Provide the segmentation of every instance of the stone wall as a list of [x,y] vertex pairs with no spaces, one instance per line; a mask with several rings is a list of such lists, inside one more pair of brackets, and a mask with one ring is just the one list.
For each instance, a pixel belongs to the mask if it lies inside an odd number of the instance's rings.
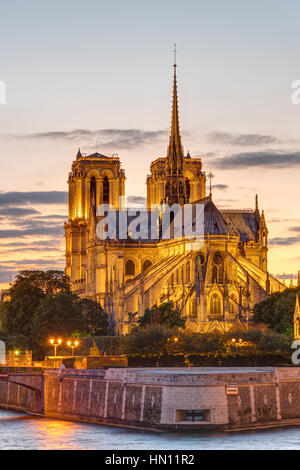
[[[12,378],[19,384],[0,381],[0,406],[43,413],[48,416],[99,423],[147,428],[180,430],[229,429],[242,429],[293,424],[300,424],[300,368],[254,369],[199,368],[181,369],[127,369],[89,370],[66,369],[61,373],[56,369],[47,369],[42,376],[29,378],[30,374],[16,375]],[[202,421],[190,421],[190,413],[195,411],[203,413]],[[38,385],[38,380],[43,386],[41,391],[31,390],[28,386]],[[43,397],[44,409],[41,401]]]

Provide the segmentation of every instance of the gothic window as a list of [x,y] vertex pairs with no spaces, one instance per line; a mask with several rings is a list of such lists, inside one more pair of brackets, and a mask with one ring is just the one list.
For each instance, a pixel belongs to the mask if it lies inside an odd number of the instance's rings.
[[222,314],[222,310],[221,297],[218,293],[213,293],[210,298],[210,314],[215,315],[220,315]]
[[94,176],[91,178],[90,185],[90,197],[91,207],[94,212],[95,215],[96,213],[96,180]]
[[186,177],[185,185],[186,183],[186,194],[189,201],[190,195],[190,184],[188,179]]
[[128,260],[125,264],[125,275],[131,275],[129,276],[135,275],[135,265],[133,261],[132,260]]
[[186,282],[189,283],[190,281],[190,263],[189,261],[186,265]]
[[167,182],[165,188],[165,194],[167,198],[170,194],[170,186],[169,182]]
[[203,254],[201,254],[196,257],[196,279],[199,280],[204,280],[205,274],[205,258]]
[[218,253],[216,253],[213,258],[212,278],[212,282],[214,283],[218,283],[222,284],[223,283],[224,271],[223,260],[222,256]]
[[267,243],[267,239],[266,234],[267,233],[263,232],[263,247],[266,247]]
[[147,270],[152,264],[150,260],[146,260],[143,262],[143,266],[142,268],[143,272]]
[[105,203],[109,204],[109,180],[107,176],[105,176],[103,180],[103,203]]
[[230,299],[229,300],[229,312],[232,316],[233,315],[237,313],[237,299],[235,295],[232,295]]

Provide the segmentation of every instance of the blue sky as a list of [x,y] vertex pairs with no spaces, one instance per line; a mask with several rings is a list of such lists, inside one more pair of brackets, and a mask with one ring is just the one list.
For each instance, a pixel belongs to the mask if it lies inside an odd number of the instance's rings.
[[[180,117],[184,148],[194,156],[202,156],[204,169],[215,173],[215,183],[224,187],[215,190],[214,200],[221,207],[246,208],[253,207],[254,196],[257,191],[269,222],[270,237],[273,241],[270,253],[271,272],[296,272],[299,264],[299,237],[300,217],[298,208],[300,155],[300,107],[291,103],[291,83],[300,77],[300,5],[298,1],[256,0],[250,2],[229,0],[195,1],[113,1],[92,0],[34,1],[0,0],[0,79],[5,81],[7,88],[7,105],[0,105],[0,127],[1,193],[24,192],[24,203],[0,198],[1,230],[23,230],[18,239],[4,238],[6,233],[0,231],[0,284],[7,279],[7,273],[23,266],[63,266],[63,240],[60,228],[66,209],[64,202],[39,204],[36,198],[28,199],[28,192],[67,191],[67,174],[79,145],[85,153],[97,149],[106,153],[118,153],[126,171],[126,192],[128,196],[145,196],[145,181],[151,160],[166,153],[170,119],[173,42],[178,46],[178,76]],[[21,216],[7,210],[15,207],[39,212]],[[82,138],[82,133],[73,133],[74,129],[90,130],[89,137]],[[52,238],[42,235],[46,226],[53,228]],[[37,231],[35,237],[25,232],[31,224]],[[128,129],[136,132],[128,141]],[[113,137],[107,135],[106,129],[114,130]],[[32,239],[42,244],[32,247]],[[49,240],[48,251],[42,249]]]

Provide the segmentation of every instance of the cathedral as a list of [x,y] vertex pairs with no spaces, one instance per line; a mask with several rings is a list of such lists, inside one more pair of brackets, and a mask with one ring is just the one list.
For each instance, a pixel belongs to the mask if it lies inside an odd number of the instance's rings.
[[127,334],[146,309],[171,300],[186,322],[187,327],[197,333],[218,330],[224,332],[234,328],[246,328],[252,316],[253,306],[273,292],[285,290],[285,285],[268,273],[268,233],[264,213],[259,208],[257,196],[252,210],[219,210],[214,203],[211,188],[208,195],[206,188],[207,177],[200,158],[192,158],[189,152],[185,156],[182,144],[179,123],[176,66],[174,63],[171,127],[167,155],[151,162],[150,173],[147,177],[147,208],[143,211],[150,212],[152,206],[192,205],[199,204],[203,206],[203,240],[199,249],[190,249],[191,242],[184,237],[166,239],[160,235],[156,238],[134,239],[129,235],[123,240],[116,235],[113,239],[100,239],[97,235],[97,224],[101,218],[97,214],[97,208],[102,204],[109,204],[118,212],[122,210],[121,204],[125,196],[125,172],[117,155],[108,156],[98,153],[86,155],[79,150],[69,175],[69,219],[65,226],[66,248],[66,273],[69,277],[72,291],[81,297],[93,299],[100,303],[108,314],[112,330],[119,335]]

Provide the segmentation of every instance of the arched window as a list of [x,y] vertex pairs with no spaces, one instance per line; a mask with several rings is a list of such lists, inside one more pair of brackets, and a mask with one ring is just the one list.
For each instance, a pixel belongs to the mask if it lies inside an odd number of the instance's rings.
[[222,313],[222,309],[221,296],[215,292],[215,293],[212,294],[210,298],[210,314],[215,315],[221,315]]
[[135,275],[135,265],[133,261],[131,260],[127,260],[125,264],[125,275]]
[[153,263],[149,260],[145,260],[143,263],[143,264],[142,268],[143,272],[147,270],[152,264]]
[[90,199],[91,207],[94,212],[95,215],[96,213],[96,180],[94,176],[91,178],[90,185]]
[[201,281],[204,280],[205,276],[205,258],[203,254],[201,254],[196,257],[196,267],[195,265],[196,273],[196,279]]
[[187,177],[185,181],[186,189],[186,194],[189,201],[190,195],[190,185],[189,180]]
[[189,283],[190,281],[190,263],[189,261],[186,265],[186,282]]
[[105,176],[103,180],[103,203],[105,203],[109,204],[109,180],[107,176]]
[[212,282],[215,283],[215,282],[218,283],[222,284],[223,283],[224,271],[223,260],[222,256],[218,253],[216,253],[213,258],[212,278]]
[[232,295],[229,300],[229,313],[232,315],[237,314],[237,299],[235,295]]

